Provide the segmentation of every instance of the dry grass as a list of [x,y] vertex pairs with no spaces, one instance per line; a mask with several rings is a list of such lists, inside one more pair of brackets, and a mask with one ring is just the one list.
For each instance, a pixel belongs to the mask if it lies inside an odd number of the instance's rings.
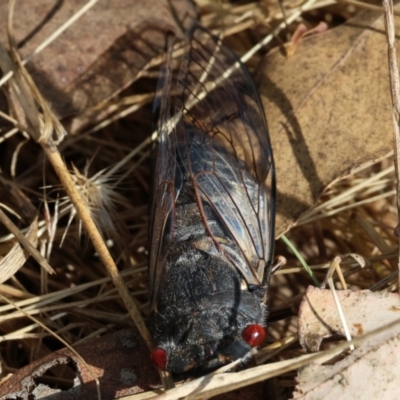
[[[134,324],[128,314],[122,288],[114,286],[113,279],[127,288],[134,301],[131,305],[145,312],[147,305],[147,235],[149,192],[149,138],[151,134],[151,100],[156,81],[147,78],[136,83],[102,107],[105,117],[77,136],[67,136],[59,145],[60,157],[69,169],[68,178],[79,195],[74,201],[79,203],[102,239],[102,251],[110,252],[119,271],[105,268],[98,245],[94,246],[71,199],[71,193],[57,174],[47,151],[21,131],[32,133],[25,121],[16,122],[14,112],[0,133],[1,170],[0,181],[0,210],[26,236],[36,214],[38,218],[36,225],[38,257],[22,258],[15,236],[0,223],[0,261],[2,268],[11,268],[10,277],[0,285],[0,349],[2,378],[6,377],[32,361],[64,346],[61,342],[29,318],[33,316],[71,345],[82,343],[92,338]],[[317,207],[303,215],[297,226],[287,234],[319,280],[323,281],[330,262],[337,254],[358,253],[367,259],[368,268],[361,269],[355,262],[343,262],[342,269],[348,286],[354,289],[397,290],[397,240],[392,233],[397,221],[395,195],[395,182],[391,155],[375,164],[362,169],[333,186],[320,200]],[[261,52],[256,52],[248,61],[249,68],[254,70],[264,52],[288,38],[300,21],[314,22],[325,19],[334,25],[347,19],[356,12],[354,5],[322,0],[310,1],[300,10],[300,1],[287,5],[288,30],[282,22],[282,14],[276,2],[263,0],[259,3],[249,2],[243,5],[224,3],[225,26],[229,26],[226,36],[235,35],[235,40],[226,39],[236,52],[243,56],[274,30],[274,36]],[[270,296],[272,315],[285,308],[297,306],[306,287],[312,282],[286,245],[278,239],[276,253],[286,256],[287,264],[272,277]],[[268,343],[259,353],[257,363],[285,361],[304,354],[297,342],[295,317],[270,323]],[[221,9],[212,0],[198,0],[202,23],[211,29],[222,29]],[[296,364],[283,373],[282,364],[277,364],[272,372],[265,370],[254,376],[260,379],[279,374],[278,384],[284,387],[293,387]],[[3,259],[14,246],[20,257],[18,261]],[[38,265],[48,262],[55,274]],[[220,384],[224,391],[229,389],[229,382]],[[118,276],[110,279],[110,271]],[[32,95],[35,105],[39,101]]]

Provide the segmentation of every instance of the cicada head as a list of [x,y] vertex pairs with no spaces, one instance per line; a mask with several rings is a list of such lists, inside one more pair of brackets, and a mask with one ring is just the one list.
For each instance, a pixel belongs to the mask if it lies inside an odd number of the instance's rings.
[[[202,373],[238,359],[245,359],[251,350],[261,344],[265,337],[264,327],[259,323],[264,320],[265,308],[260,302],[259,296],[247,291],[239,291],[233,297],[231,293],[218,294],[202,299],[193,308],[190,304],[178,308],[170,307],[162,312],[154,312],[150,319],[156,347],[152,353],[152,361],[158,367],[179,374],[194,370]],[[174,315],[172,319],[170,313]]]

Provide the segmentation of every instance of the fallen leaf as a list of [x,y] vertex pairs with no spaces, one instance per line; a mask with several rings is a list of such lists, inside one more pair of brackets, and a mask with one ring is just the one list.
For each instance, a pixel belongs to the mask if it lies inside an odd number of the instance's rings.
[[[398,397],[398,388],[400,361],[398,356],[400,349],[400,295],[393,293],[376,293],[366,290],[362,291],[341,291],[337,292],[348,326],[353,337],[373,332],[382,327],[386,328],[361,342],[350,355],[332,365],[322,365],[318,363],[313,363],[299,371],[298,384],[293,395],[293,399],[335,399],[346,398],[357,399],[376,398],[393,399]],[[308,348],[317,350],[322,339],[336,333],[344,334],[331,291],[309,288],[300,307],[299,318],[299,326],[300,342]]]
[[[154,57],[164,50],[165,32],[172,29],[179,33],[180,28],[175,21],[168,0],[138,0],[131,2],[123,0],[99,0],[96,4],[46,48],[32,59],[27,66],[42,94],[51,104],[58,117],[74,116],[86,109],[92,107],[125,88],[136,79],[139,71]],[[41,0],[33,2],[17,2],[15,10],[14,29],[22,56],[27,56],[85,4],[78,0],[61,1]],[[187,0],[177,0],[172,3],[178,19],[187,21],[196,14],[194,5]],[[8,2],[4,1],[0,5],[0,38],[5,44]]]
[[[68,349],[62,349],[32,363],[18,371],[0,386],[0,398],[4,400],[33,398],[38,399],[50,398],[54,400],[65,399],[97,399],[97,390],[91,371],[99,380],[102,399],[112,399],[138,393],[160,387],[159,378],[155,368],[150,364],[150,354],[146,345],[136,329],[127,329],[88,341],[74,348],[90,367],[90,371],[76,355]],[[71,381],[71,388],[64,390],[53,387],[42,378],[52,368],[62,365],[75,371],[75,377]]]
[[365,352],[363,347],[358,348],[349,356],[332,366],[325,366],[317,364],[312,364],[301,371],[298,378],[298,383],[292,399],[319,399],[332,400],[348,398],[355,399],[393,399],[398,398],[398,390],[400,358],[396,356],[400,351],[400,336],[398,331],[396,336],[389,336],[383,339],[375,339],[375,346],[371,342],[369,350]]
[[[351,336],[356,337],[373,331],[392,322],[400,319],[400,296],[398,293],[372,292],[368,290],[355,291],[346,290],[336,292],[346,320]],[[318,351],[322,340],[333,335],[340,335],[345,336],[344,331],[331,290],[324,290],[309,286],[300,305],[298,327],[300,344],[306,349],[313,352]]]
[[[324,33],[305,38],[299,44],[293,57],[285,58],[280,49],[275,49],[266,56],[257,79],[269,126],[277,173],[277,210],[276,233],[277,237],[291,228],[302,213],[312,207],[325,189],[350,173],[356,167],[380,158],[392,151],[393,133],[387,57],[387,47],[382,13],[364,12],[341,26]],[[396,31],[400,31],[400,19],[395,19]]]

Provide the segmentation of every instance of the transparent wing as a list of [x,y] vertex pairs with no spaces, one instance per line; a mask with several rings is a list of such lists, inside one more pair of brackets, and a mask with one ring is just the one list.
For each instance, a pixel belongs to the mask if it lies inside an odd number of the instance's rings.
[[175,149],[171,132],[173,128],[170,116],[170,94],[172,75],[172,56],[173,36],[167,38],[168,44],[167,58],[165,63],[160,69],[155,101],[154,100],[153,113],[158,116],[157,123],[157,137],[153,151],[154,159],[152,197],[152,208],[150,226],[149,288],[150,293],[151,309],[155,307],[155,301],[157,292],[167,260],[167,250],[174,239],[175,202],[182,184],[182,176],[176,162]]
[[[188,35],[187,49],[184,54],[176,89],[175,112],[171,119],[169,98],[172,78],[171,63],[172,44],[170,44],[166,63],[160,71],[155,108],[159,114],[157,148],[154,173],[152,216],[151,220],[150,283],[151,309],[154,309],[157,291],[167,262],[168,252],[175,240],[175,202],[182,187],[183,176],[189,177],[205,228],[218,248],[227,255],[243,275],[249,284],[260,285],[268,279],[270,262],[273,254],[275,181],[272,153],[264,114],[256,89],[246,69],[235,56],[221,41],[199,25],[194,25]],[[203,208],[204,203],[209,204],[223,225],[230,238],[236,243],[243,257],[239,257],[225,245],[224,238],[214,237]]]
[[[177,97],[175,115],[180,117],[174,133],[178,151],[183,165],[190,175],[197,198],[202,198],[199,207],[201,213],[202,201],[210,204],[241,251],[246,262],[231,259],[250,284],[262,284],[268,277],[269,267],[273,253],[274,233],[274,218],[275,178],[272,153],[264,114],[257,91],[247,70],[234,54],[216,37],[200,26],[195,24],[190,32],[188,48],[184,55],[177,86]],[[229,252],[219,238],[213,238],[215,244],[229,256]]]

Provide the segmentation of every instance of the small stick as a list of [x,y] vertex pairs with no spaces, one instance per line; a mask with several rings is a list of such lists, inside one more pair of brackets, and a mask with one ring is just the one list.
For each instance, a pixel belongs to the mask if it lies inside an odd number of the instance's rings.
[[[340,265],[341,257],[337,256],[332,262],[328,272],[326,280],[331,290],[338,313],[345,333],[346,339],[350,343],[352,339],[348,325],[346,320],[338,297],[336,291],[332,276],[335,269],[338,274],[340,273],[342,284],[342,286],[344,282],[344,288],[346,291],[347,286],[343,279],[343,276],[340,269]],[[355,348],[353,344],[350,344],[349,349],[353,352]]]
[[[388,57],[390,81],[392,101],[392,107],[393,105],[392,113],[394,133],[394,156],[396,176],[397,205],[398,219],[400,215],[400,170],[399,166],[400,156],[400,93],[399,72],[397,62],[395,43],[395,33],[393,15],[393,0],[382,0],[382,4],[384,9],[384,13],[386,30],[386,34],[388,45]],[[400,247],[400,224],[399,221],[395,229],[395,235],[399,238],[399,249]],[[400,254],[399,252],[398,268],[400,271]],[[399,291],[400,289],[400,273],[399,275]]]

